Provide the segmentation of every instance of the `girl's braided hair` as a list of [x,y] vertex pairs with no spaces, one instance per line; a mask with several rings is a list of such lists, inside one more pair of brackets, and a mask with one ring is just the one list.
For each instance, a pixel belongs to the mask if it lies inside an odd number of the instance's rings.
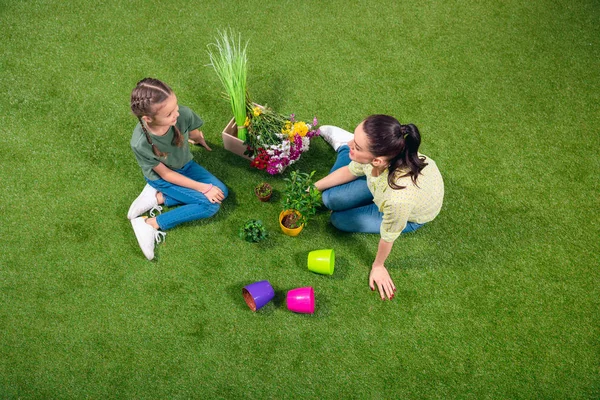
[[[131,112],[138,118],[148,143],[152,146],[153,152],[157,157],[165,157],[168,153],[161,152],[152,141],[147,129],[146,125],[142,119],[143,116],[154,117],[155,113],[154,106],[161,103],[167,99],[173,92],[171,88],[160,80],[152,78],[145,78],[138,82],[131,95]],[[183,143],[184,138],[177,126],[173,126],[175,132],[172,144],[180,147]]]

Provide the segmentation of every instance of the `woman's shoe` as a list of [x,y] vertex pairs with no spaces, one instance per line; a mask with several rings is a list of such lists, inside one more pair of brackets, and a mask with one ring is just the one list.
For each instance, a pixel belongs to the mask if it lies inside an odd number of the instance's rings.
[[326,142],[330,144],[335,151],[337,151],[339,147],[347,143],[353,139],[353,134],[338,127],[328,125],[324,125],[319,128],[319,134]]

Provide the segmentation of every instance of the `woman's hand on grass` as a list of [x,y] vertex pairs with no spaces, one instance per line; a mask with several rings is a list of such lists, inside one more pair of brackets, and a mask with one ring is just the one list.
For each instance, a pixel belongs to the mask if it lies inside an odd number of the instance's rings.
[[375,290],[375,285],[377,285],[378,290],[382,300],[385,300],[386,297],[391,300],[394,296],[394,293],[396,289],[394,284],[387,270],[384,265],[373,265],[370,274],[369,279],[369,283],[371,290]]

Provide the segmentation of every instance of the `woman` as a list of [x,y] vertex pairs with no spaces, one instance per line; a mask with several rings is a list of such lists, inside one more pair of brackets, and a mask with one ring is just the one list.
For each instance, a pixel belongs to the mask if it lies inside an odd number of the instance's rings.
[[337,127],[327,126],[320,127],[320,134],[338,153],[337,159],[328,176],[316,182],[315,187],[323,193],[323,204],[332,211],[331,222],[338,229],[349,232],[379,233],[381,237],[369,277],[369,285],[373,291],[375,283],[382,299],[392,299],[396,288],[384,264],[391,251],[394,242],[400,234],[414,231],[437,216],[442,206],[444,189],[442,177],[434,161],[418,152],[421,140],[420,133],[414,124],[402,125],[393,117],[385,115],[371,115],[356,127],[354,135]]

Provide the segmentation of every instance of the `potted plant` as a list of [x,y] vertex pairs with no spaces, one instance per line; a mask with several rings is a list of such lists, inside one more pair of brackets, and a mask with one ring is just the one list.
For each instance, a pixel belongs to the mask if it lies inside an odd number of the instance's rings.
[[236,38],[232,31],[219,31],[215,43],[208,44],[209,65],[213,67],[219,79],[223,85],[231,106],[234,117],[225,128],[222,135],[225,148],[243,157],[251,158],[243,155],[245,147],[242,143],[246,140],[247,128],[247,107],[248,99],[246,83],[247,79],[247,57],[246,50],[248,41],[242,47],[241,34]]
[[289,178],[285,178],[286,184],[283,193],[282,200],[283,210],[280,214],[279,218],[280,226],[283,232],[291,236],[297,236],[310,218],[315,215],[317,208],[321,203],[321,194],[314,185],[313,179],[314,171],[309,174],[298,171],[291,171]]
[[262,182],[254,188],[254,191],[259,200],[263,202],[268,202],[271,197],[273,192],[273,188],[270,184],[266,182]]
[[250,219],[240,228],[239,234],[240,238],[249,242],[259,242],[267,237],[267,233],[266,229],[260,220]]

